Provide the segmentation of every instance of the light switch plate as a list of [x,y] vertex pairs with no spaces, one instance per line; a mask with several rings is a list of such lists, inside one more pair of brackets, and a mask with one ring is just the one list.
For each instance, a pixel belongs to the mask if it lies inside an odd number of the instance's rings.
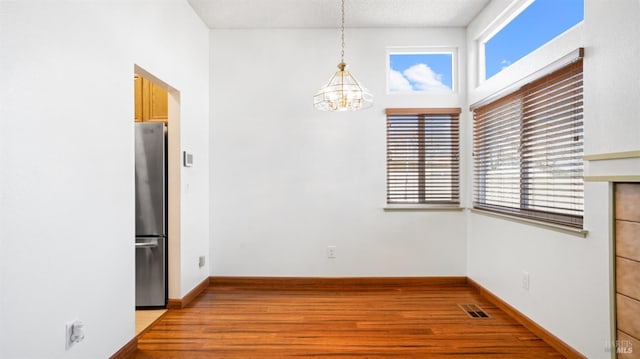
[[193,154],[186,152],[188,151],[183,151],[183,163],[184,167],[192,167],[193,165]]

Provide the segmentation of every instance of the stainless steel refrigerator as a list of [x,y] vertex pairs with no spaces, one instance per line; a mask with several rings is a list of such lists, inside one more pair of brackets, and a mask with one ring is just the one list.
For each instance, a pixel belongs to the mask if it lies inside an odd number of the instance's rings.
[[166,307],[167,297],[167,272],[166,268],[167,258],[166,252],[167,246],[167,218],[166,131],[164,123],[144,122],[135,124],[135,173],[136,237],[135,241],[136,261],[136,308],[142,309],[149,308]]

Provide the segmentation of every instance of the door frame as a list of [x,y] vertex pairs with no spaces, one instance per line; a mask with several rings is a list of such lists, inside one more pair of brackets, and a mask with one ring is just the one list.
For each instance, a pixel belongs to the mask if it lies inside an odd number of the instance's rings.
[[168,94],[167,148],[168,157],[167,161],[168,193],[167,203],[168,221],[168,240],[167,244],[168,258],[167,268],[168,272],[168,296],[169,302],[173,299],[178,299],[182,298],[181,291],[181,189],[181,157],[180,104],[180,91],[160,79],[136,64],[134,64],[134,73],[150,81],[157,86],[164,88]]

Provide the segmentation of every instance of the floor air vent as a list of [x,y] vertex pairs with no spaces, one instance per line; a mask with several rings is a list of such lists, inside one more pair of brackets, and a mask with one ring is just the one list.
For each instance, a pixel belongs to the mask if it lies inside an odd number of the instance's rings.
[[478,305],[474,304],[459,304],[460,308],[467,313],[468,316],[472,318],[489,318],[489,315],[481,308]]

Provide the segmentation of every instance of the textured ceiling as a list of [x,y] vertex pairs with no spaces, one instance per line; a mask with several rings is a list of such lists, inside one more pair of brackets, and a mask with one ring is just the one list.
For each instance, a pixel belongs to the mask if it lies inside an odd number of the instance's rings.
[[[328,28],[340,26],[340,0],[188,0],[196,12],[210,28]],[[465,27],[490,0],[346,0],[345,6],[346,20],[346,27]]]

